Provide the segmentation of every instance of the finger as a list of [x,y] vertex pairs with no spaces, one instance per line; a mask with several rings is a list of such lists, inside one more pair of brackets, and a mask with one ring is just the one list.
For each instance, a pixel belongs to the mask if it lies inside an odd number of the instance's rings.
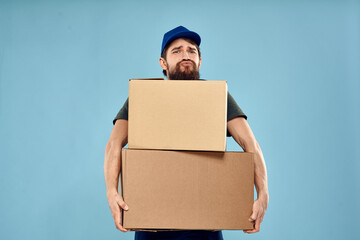
[[117,224],[119,225],[116,225],[116,228],[122,232],[127,232],[128,230],[124,228],[123,227],[121,224]]
[[256,208],[254,208],[252,213],[249,219],[250,222],[252,222],[256,220],[258,215],[258,209]]
[[123,198],[119,196],[119,197],[116,198],[116,200],[119,206],[123,209],[127,211],[129,209],[127,205],[123,200]]
[[243,230],[244,233],[255,233],[260,231],[260,222],[261,224],[260,219],[259,217],[255,222],[254,227],[254,229],[250,230]]
[[114,219],[115,225],[117,229],[123,232],[127,232],[127,229],[123,228],[123,226],[121,224],[120,217],[121,219],[121,214],[117,213],[115,213],[115,215]]
[[264,211],[261,209],[260,208],[256,217],[255,221],[259,220],[260,222],[260,224],[264,215]]
[[248,233],[249,234],[257,232],[255,229],[255,226],[254,229],[247,230],[243,230],[244,233]]
[[255,229],[253,229],[257,231],[255,232],[259,232],[260,230],[260,218],[258,218],[255,222]]
[[253,223],[253,229],[251,229],[243,230],[244,233],[254,233],[255,225],[254,220],[253,222],[250,218],[249,221]]
[[251,233],[256,233],[257,232],[254,228],[253,230],[244,230],[244,233],[253,234]]

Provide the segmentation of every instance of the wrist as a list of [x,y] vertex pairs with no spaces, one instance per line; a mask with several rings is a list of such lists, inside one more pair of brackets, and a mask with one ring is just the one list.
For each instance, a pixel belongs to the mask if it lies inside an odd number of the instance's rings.
[[267,206],[269,200],[269,196],[268,191],[260,191],[257,195],[257,199],[258,199],[266,203]]
[[118,194],[118,193],[117,189],[109,189],[109,191],[108,189],[106,193],[107,197],[107,198],[111,197]]

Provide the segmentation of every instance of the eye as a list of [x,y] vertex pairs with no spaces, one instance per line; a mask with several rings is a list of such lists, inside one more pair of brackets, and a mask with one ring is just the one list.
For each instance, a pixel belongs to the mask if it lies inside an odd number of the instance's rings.
[[178,50],[175,50],[172,52],[176,54],[179,53],[181,52]]
[[194,54],[198,53],[194,50],[191,50],[190,53]]

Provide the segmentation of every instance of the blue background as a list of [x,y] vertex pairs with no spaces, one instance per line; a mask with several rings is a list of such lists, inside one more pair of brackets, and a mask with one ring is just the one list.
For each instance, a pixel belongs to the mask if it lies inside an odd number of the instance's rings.
[[[112,128],[112,120],[128,95],[128,78],[163,77],[158,61],[162,37],[165,32],[179,25],[183,25],[199,33],[203,41],[201,45],[203,59],[200,77],[211,80],[227,80],[230,92],[247,115],[249,123],[263,151],[267,163],[270,201],[260,233],[248,235],[240,231],[224,231],[225,239],[358,239],[355,232],[359,226],[359,172],[360,72],[360,1],[354,1],[151,1],[34,1],[0,1],[0,239],[133,239],[133,232],[123,234],[116,230],[107,203],[103,173],[104,150]],[[226,150],[242,150],[229,137]]]

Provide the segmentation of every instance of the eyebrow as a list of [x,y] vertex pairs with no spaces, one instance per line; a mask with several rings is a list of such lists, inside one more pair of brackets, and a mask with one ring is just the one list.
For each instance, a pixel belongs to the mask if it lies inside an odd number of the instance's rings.
[[[183,47],[181,44],[181,46],[173,48],[171,51],[177,50],[182,48]],[[197,49],[193,47],[188,47],[192,50],[197,50]]]
[[173,49],[170,51],[177,50],[183,47],[182,44],[181,46],[173,48]]

